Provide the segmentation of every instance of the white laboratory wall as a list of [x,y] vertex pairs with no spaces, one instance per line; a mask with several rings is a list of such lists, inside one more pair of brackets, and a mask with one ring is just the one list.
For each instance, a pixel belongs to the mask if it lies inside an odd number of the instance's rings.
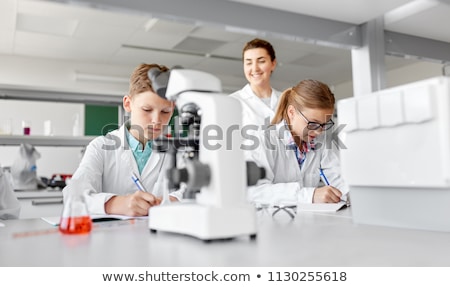
[[[97,64],[92,64],[55,60],[25,57],[5,56],[0,55],[0,85],[10,85],[26,87],[28,89],[114,95],[121,97],[127,92],[128,88],[126,81],[120,82],[90,81],[77,81],[75,76],[76,72],[80,72],[115,77],[131,74],[132,68]],[[31,124],[31,135],[44,135],[44,121],[50,121],[53,135],[71,136],[75,117],[79,116],[79,134],[84,135],[84,104],[12,100],[0,100],[0,129],[4,129],[4,122],[10,122],[12,134],[18,135],[23,134],[22,121],[27,119]],[[81,158],[82,147],[45,147],[39,146],[35,148],[40,152],[41,157],[37,162],[37,169],[38,175],[48,177],[55,173],[73,173],[76,169]],[[18,155],[19,146],[0,146],[0,166],[10,166]]]
[[388,87],[393,87],[422,80],[434,77],[443,75],[442,69],[444,65],[430,62],[419,62],[406,67],[393,70],[388,73]]
[[[387,88],[396,86],[417,81],[434,77],[442,75],[442,64],[440,64],[429,62],[420,62],[389,71],[386,75],[387,83]],[[353,96],[353,89],[352,82],[350,81],[348,82],[342,83],[334,86],[334,93],[337,99],[341,99]]]

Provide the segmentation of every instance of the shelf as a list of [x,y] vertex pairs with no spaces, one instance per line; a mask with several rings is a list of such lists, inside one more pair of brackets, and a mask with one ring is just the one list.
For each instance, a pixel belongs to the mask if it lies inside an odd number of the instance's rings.
[[63,196],[61,189],[54,189],[56,190],[50,189],[47,190],[45,189],[41,190],[36,190],[18,191],[14,191],[15,196],[20,200],[23,199],[47,199],[62,198]]
[[102,105],[121,106],[123,96],[118,95],[89,93],[56,91],[48,89],[42,90],[34,89],[30,87],[26,88],[9,85],[0,84],[0,99],[25,100],[40,101],[63,102],[73,103],[94,104]]
[[[102,93],[104,94],[85,92],[58,91],[51,88],[39,87],[29,87],[4,84],[0,84],[0,100],[21,100],[58,102],[75,103],[106,106],[119,106],[119,125],[123,113],[122,102],[123,96],[114,94]],[[75,147],[82,147],[86,145],[97,136],[43,136],[5,135],[0,135],[0,146],[16,146],[22,143],[28,143],[34,146],[52,146]]]
[[56,146],[75,147],[86,146],[89,142],[95,138],[95,136],[82,136],[78,137],[70,136],[37,136],[9,135],[0,135],[0,145],[19,145],[22,143],[28,143],[34,146]]

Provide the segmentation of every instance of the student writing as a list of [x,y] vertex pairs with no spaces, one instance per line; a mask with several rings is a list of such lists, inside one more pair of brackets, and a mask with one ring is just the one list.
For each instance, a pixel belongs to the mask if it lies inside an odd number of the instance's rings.
[[[80,164],[68,185],[63,191],[64,198],[68,197],[70,192],[77,192],[70,189],[71,184],[75,184],[85,194],[89,212],[97,214],[119,214],[131,216],[140,216],[147,215],[149,208],[160,204],[162,200],[161,196],[151,192],[157,181],[161,180],[164,171],[162,167],[170,164],[163,153],[152,152],[152,141],[163,132],[163,127],[168,124],[174,110],[174,103],[162,98],[156,94],[148,75],[149,69],[157,69],[163,72],[169,71],[167,67],[156,64],[140,64],[133,72],[130,79],[129,93],[123,97],[123,106],[130,118],[118,129],[111,132],[106,135],[95,138],[88,146]],[[170,200],[175,201],[182,199],[182,189],[170,193]],[[137,177],[143,188],[138,188],[132,178],[133,174]]]
[[[267,175],[265,179],[259,181],[257,186],[248,188],[248,196],[251,202],[263,204],[294,204],[298,202],[307,203],[337,203],[349,192],[349,188],[341,176],[340,167],[336,146],[329,137],[327,139],[325,131],[331,129],[334,124],[332,117],[334,110],[335,98],[327,85],[319,81],[313,80],[303,80],[293,87],[288,89],[283,92],[271,126],[259,134],[259,144],[250,154],[250,159],[254,161],[261,166],[265,167]],[[329,185],[321,182],[321,169],[326,176]]]

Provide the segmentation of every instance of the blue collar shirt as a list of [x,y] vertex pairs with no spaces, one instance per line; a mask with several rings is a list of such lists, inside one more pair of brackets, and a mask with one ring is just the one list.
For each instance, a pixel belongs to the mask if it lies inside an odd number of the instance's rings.
[[152,141],[148,141],[144,149],[143,145],[126,129],[127,140],[136,162],[139,170],[140,175],[151,155],[152,151]]

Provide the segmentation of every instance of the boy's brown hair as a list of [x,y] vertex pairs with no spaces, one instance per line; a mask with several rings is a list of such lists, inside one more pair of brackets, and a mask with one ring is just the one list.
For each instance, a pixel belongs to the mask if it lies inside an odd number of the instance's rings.
[[136,67],[130,77],[129,91],[128,94],[131,98],[134,95],[142,93],[148,91],[155,92],[153,88],[152,83],[148,76],[148,71],[153,68],[157,68],[163,72],[170,70],[166,66],[155,64],[145,64],[143,63]]

